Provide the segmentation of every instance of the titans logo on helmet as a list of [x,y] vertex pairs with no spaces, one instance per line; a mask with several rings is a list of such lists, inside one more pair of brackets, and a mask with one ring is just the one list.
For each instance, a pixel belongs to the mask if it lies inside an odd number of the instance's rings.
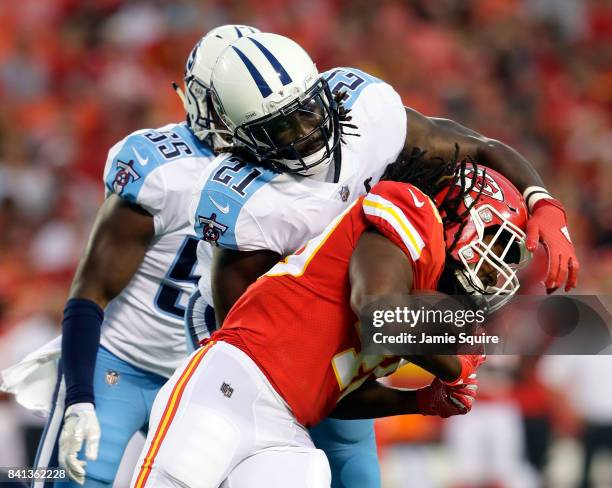
[[202,42],[202,38],[194,47],[190,53],[186,63],[184,74],[184,77],[187,77],[188,74],[192,69],[194,65],[197,52]]

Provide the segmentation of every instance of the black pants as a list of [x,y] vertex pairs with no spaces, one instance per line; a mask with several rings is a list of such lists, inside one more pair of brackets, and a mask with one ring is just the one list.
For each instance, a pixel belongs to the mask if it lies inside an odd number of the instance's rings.
[[529,417],[524,419],[526,456],[528,461],[537,471],[540,475],[542,473],[548,460],[548,454],[551,438],[551,431],[549,417]]
[[582,488],[587,488],[593,485],[589,477],[593,459],[598,452],[606,450],[612,451],[612,424],[586,424],[583,432],[582,439],[585,452],[581,481],[579,485]]

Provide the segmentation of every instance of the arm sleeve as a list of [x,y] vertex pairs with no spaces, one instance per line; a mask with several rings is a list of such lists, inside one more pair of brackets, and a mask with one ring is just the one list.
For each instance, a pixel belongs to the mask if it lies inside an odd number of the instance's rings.
[[358,127],[357,131],[361,136],[357,143],[363,146],[362,150],[368,152],[373,161],[385,161],[385,165],[395,160],[402,150],[405,144],[407,133],[407,120],[406,111],[400,96],[392,86],[384,82],[380,82],[367,87],[357,100],[351,113],[353,123]]
[[380,232],[403,251],[412,264],[414,275],[413,288],[418,289],[435,289],[446,262],[446,246],[442,221],[434,204],[428,197],[411,184],[388,181],[383,181],[374,186],[371,192],[364,197],[362,204],[365,219]]
[[96,303],[86,299],[72,298],[67,302],[64,311],[62,326],[61,362],[66,385],[66,394],[65,403],[66,407],[76,403],[95,403],[93,381],[96,359],[99,346],[101,325],[103,320],[103,311]]

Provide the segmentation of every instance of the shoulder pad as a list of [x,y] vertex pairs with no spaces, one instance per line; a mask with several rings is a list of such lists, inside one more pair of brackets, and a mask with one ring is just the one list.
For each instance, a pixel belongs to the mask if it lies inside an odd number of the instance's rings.
[[[186,126],[182,124],[170,124],[159,129],[144,129],[132,133],[111,149],[106,164],[104,175],[104,180],[107,193],[113,193],[130,202],[141,205],[148,210],[155,212],[165,192],[164,183],[160,175],[155,178],[156,169],[170,162],[186,157],[210,157],[214,154],[207,145],[196,139]],[[146,198],[142,195],[142,189],[145,184],[149,187]]]
[[417,261],[432,235],[437,230],[440,234],[442,227],[442,222],[436,208],[430,198],[414,186],[409,184],[389,181],[384,181],[375,185],[362,201],[363,210],[367,220],[411,257],[413,261]]
[[[250,230],[236,227],[240,217],[250,213],[247,207],[249,200],[260,188],[274,179],[279,173],[247,162],[235,156],[218,157],[219,161],[212,170],[204,183],[198,198],[194,228],[197,235],[207,241],[226,248],[239,249],[236,236],[238,232],[242,236],[250,236]],[[254,220],[241,218],[240,223],[246,226],[251,224],[256,228],[257,224]],[[273,201],[268,205],[274,205]]]
[[343,105],[349,110],[366,86],[377,83],[382,83],[383,81],[356,68],[340,67],[321,73],[328,83],[333,94],[342,91],[346,92],[347,98],[343,101]]

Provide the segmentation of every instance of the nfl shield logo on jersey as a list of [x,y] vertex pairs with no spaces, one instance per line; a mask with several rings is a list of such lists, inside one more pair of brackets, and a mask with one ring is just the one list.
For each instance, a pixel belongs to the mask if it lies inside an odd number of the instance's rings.
[[118,383],[119,379],[119,373],[113,370],[107,370],[106,375],[106,383],[109,385],[115,385]]
[[342,201],[345,202],[347,201],[350,195],[350,191],[348,185],[344,185],[340,188],[339,193],[339,195]]
[[232,395],[234,391],[230,384],[223,382],[220,388],[220,390],[223,394],[225,396],[229,399]]

